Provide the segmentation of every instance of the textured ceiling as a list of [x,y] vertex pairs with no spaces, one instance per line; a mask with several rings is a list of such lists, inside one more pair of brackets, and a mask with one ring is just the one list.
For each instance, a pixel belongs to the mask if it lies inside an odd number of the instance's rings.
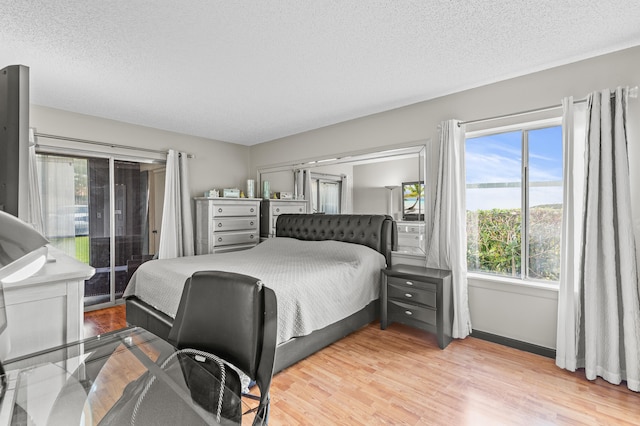
[[640,44],[640,0],[449,1],[445,0],[402,1],[398,0],[264,0],[258,1],[168,0],[0,0],[0,67],[19,63],[30,67],[32,103],[197,136],[250,145],[425,100],[485,84]]

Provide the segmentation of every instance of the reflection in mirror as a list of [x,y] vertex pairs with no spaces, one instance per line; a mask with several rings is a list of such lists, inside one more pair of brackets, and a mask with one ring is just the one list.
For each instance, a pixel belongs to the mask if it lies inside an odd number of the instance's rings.
[[426,180],[425,154],[426,146],[423,142],[417,145],[379,151],[337,156],[333,158],[306,161],[302,163],[265,168],[258,170],[258,179],[261,189],[263,181],[268,181],[272,192],[291,192],[294,198],[309,200],[313,213],[370,214],[389,214],[396,220],[398,225],[398,251],[409,254],[424,255],[427,237],[425,224],[430,223],[429,184]]

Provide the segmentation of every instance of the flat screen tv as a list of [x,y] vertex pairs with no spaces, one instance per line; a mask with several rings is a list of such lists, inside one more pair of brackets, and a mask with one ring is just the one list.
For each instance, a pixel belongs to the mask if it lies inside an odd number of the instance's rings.
[[11,65],[0,70],[0,129],[4,129],[0,133],[0,210],[7,212],[15,216],[26,215],[28,198],[27,191],[21,190],[21,186],[28,185],[29,113],[29,68],[22,65]]
[[411,182],[402,182],[403,204],[403,220],[408,221],[413,221],[424,220],[424,181],[415,181]]

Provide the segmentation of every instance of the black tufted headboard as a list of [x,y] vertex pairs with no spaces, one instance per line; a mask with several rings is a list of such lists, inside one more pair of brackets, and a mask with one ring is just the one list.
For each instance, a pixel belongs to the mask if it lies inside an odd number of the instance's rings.
[[289,237],[301,240],[319,241],[324,240],[332,240],[363,245],[372,248],[385,256],[388,268],[391,266],[391,251],[395,248],[396,232],[396,224],[389,215],[336,215],[314,214],[283,214],[278,217],[276,224],[276,237]]

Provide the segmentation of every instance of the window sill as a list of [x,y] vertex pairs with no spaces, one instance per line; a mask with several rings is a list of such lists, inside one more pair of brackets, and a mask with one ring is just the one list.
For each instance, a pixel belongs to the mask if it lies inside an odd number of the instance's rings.
[[527,281],[519,279],[476,273],[468,273],[467,277],[469,281],[469,286],[473,287],[493,290],[504,291],[521,294],[542,295],[546,295],[552,298],[557,299],[559,288],[558,284],[554,284],[534,281]]

